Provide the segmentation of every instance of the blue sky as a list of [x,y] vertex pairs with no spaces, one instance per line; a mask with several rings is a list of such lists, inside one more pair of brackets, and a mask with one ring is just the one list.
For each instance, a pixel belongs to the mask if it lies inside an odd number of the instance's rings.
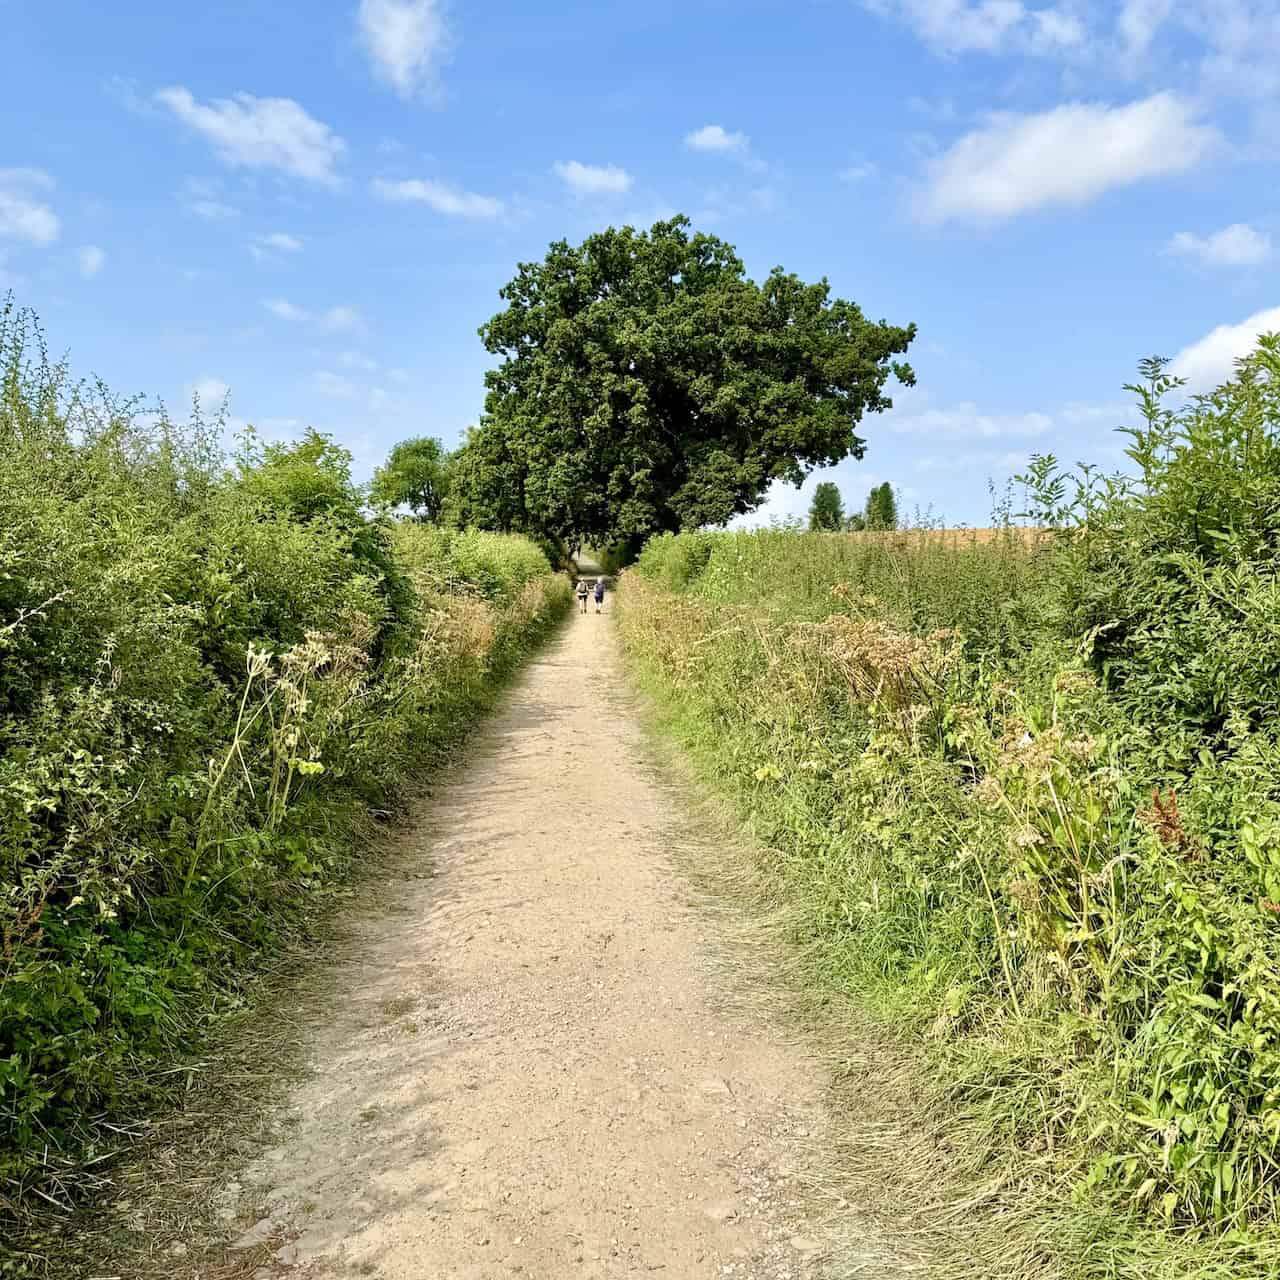
[[[1214,382],[1259,329],[1279,328],[1280,5],[1274,0],[735,0],[651,0],[645,6],[460,0],[210,0],[202,5],[1,0],[7,86],[0,115],[0,284],[40,313],[54,347],[122,391],[147,393],[180,410],[196,388],[273,437],[293,436],[309,423],[343,441],[365,477],[397,439],[426,432],[453,443],[482,408],[485,355],[476,334],[518,261],[541,256],[550,240],[681,212],[735,244],[757,278],[777,263],[858,302],[872,318],[918,323],[917,386],[863,426],[868,456],[833,473],[853,507],[882,479],[953,524],[987,521],[989,477],[1001,482],[1036,450],[1115,466],[1124,392],[1140,356],[1165,353],[1200,387]],[[771,496],[762,518],[805,510],[814,480]]]

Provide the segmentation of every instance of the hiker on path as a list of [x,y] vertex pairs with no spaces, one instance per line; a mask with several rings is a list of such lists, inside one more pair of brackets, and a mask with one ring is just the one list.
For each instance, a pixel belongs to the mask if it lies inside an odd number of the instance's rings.
[[580,612],[584,614],[587,612],[588,586],[585,579],[579,578],[576,591],[580,606]]
[[605,580],[603,576],[596,580],[594,591],[594,596],[597,614],[601,613],[605,595]]

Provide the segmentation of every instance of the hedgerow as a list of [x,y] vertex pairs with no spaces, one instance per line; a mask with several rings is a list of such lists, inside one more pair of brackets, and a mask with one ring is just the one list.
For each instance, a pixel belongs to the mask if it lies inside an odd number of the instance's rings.
[[[1276,635],[1280,502],[1280,345],[1268,339],[1227,385],[1176,410],[1166,406],[1177,386],[1155,362],[1137,388],[1146,424],[1130,436],[1135,476],[1070,480],[1045,459],[1031,475],[1031,514],[1050,529],[962,539],[771,532],[665,537],[650,542],[620,595],[626,650],[698,762],[737,800],[800,909],[800,932],[819,971],[915,1046],[933,1084],[926,1104],[954,1163],[985,1189],[970,1202],[968,1274],[987,1275],[1004,1254],[1036,1258],[1041,1275],[1255,1277],[1275,1275],[1280,1169],[1280,656]],[[999,1228],[983,1253],[975,1205]]]
[[72,1194],[76,1172],[117,1147],[118,1122],[154,1101],[170,1068],[227,1012],[243,1003],[246,979],[295,922],[331,894],[360,852],[370,812],[391,809],[398,784],[447,745],[495,685],[568,605],[568,586],[533,545],[519,537],[453,532],[368,518],[344,450],[314,432],[295,444],[265,444],[248,432],[230,460],[220,452],[218,424],[199,417],[182,426],[70,377],[65,365],[49,362],[35,320],[8,304],[0,312],[0,1041],[0,1217],[17,1212],[29,1190],[60,1200]]

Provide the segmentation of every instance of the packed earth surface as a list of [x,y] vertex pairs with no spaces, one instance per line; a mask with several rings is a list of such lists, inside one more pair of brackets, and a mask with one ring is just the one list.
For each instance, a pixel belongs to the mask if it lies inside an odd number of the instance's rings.
[[[403,865],[418,868],[380,909],[358,914],[349,955],[335,964],[325,1013],[300,1022],[307,1068],[276,1124],[277,1143],[224,1184],[214,1209],[239,1235],[231,1245],[260,1260],[257,1275],[375,1276],[390,1280],[499,1277],[731,1276],[795,1280],[836,1274],[830,1221],[848,1217],[825,1167],[827,1073],[785,1018],[763,1017],[750,989],[766,981],[767,958],[730,929],[681,869],[690,856],[725,857],[680,790],[651,762],[631,698],[617,688],[612,620],[591,605],[543,651],[477,734],[466,760],[440,781]],[[852,1266],[845,1248],[838,1274],[888,1275],[871,1253]]]

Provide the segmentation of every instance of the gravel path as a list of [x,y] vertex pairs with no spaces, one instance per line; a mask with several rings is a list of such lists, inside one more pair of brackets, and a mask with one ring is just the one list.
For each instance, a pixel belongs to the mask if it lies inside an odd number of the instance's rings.
[[[781,1029],[743,1011],[721,964],[725,943],[668,854],[672,846],[698,839],[678,797],[646,761],[640,732],[625,696],[612,692],[616,659],[610,618],[577,614],[480,730],[466,765],[444,779],[431,799],[428,823],[410,837],[424,873],[387,896],[393,909],[357,922],[352,957],[337,965],[337,991],[326,1023],[308,1031],[309,1076],[292,1093],[281,1141],[221,1192],[220,1215],[253,1223],[238,1244],[276,1243],[273,1264],[258,1275],[372,1276],[390,1280],[663,1276],[673,1280],[720,1276],[798,1280],[828,1275],[819,1211],[806,1189],[822,1178],[814,1153],[824,1150],[823,1072]],[[755,981],[750,952],[738,952],[746,987]]]

